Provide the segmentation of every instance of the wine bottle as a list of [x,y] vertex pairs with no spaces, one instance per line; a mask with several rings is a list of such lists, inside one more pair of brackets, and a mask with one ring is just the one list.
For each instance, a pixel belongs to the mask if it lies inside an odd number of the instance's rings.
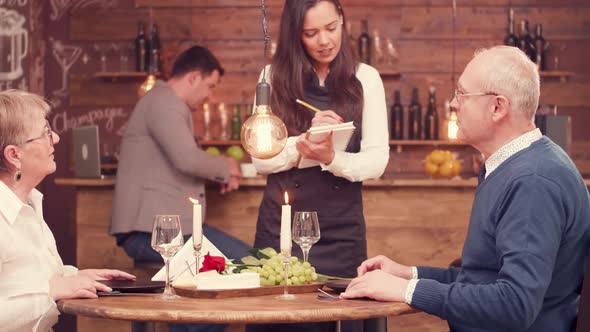
[[161,46],[158,31],[158,26],[154,23],[152,26],[151,34],[150,49],[150,73],[155,74],[161,71]]
[[401,104],[400,91],[395,89],[394,98],[394,102],[391,108],[391,139],[403,139],[403,129],[404,125],[403,120],[403,107]]
[[418,98],[418,88],[413,88],[411,105],[410,103],[408,114],[408,138],[411,139],[417,140],[421,139],[422,129],[422,108]]
[[528,56],[531,61],[536,62],[536,54],[533,39],[530,34],[529,28],[529,24],[528,20],[521,20],[521,29],[519,41],[519,48]]
[[346,29],[347,35],[349,39],[350,47],[352,51],[355,58],[355,59],[359,59],[358,51],[356,47],[355,46],[356,40],[354,37],[352,29],[352,23],[349,21],[347,21],[346,25]]
[[234,105],[233,114],[232,113],[231,124],[231,139],[234,140],[238,140],[240,139],[241,127],[242,123],[241,122],[240,109],[240,105]]
[[546,69],[546,61],[545,56],[546,42],[543,36],[542,28],[542,24],[537,24],[536,29],[536,34],[533,42],[535,47],[536,53],[536,62],[538,70],[542,71]]
[[149,61],[149,57],[148,50],[149,46],[148,41],[145,36],[145,24],[141,21],[138,26],[138,34],[135,40],[135,49],[136,71],[139,72],[147,72],[148,68]]
[[364,19],[362,22],[362,32],[359,37],[358,42],[358,52],[360,61],[367,64],[371,64],[371,39],[368,32],[368,20]]
[[435,87],[430,86],[429,100],[425,116],[424,125],[424,139],[429,140],[439,140],[439,119],[436,104],[435,91]]
[[508,32],[509,33],[505,36],[504,43],[504,44],[508,46],[519,47],[519,42],[518,38],[515,34],[514,12],[512,8],[510,8],[509,11]]

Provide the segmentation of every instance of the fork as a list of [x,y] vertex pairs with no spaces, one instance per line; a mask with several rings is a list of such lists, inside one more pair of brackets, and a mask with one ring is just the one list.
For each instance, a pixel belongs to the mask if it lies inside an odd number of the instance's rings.
[[[339,296],[337,296],[330,294],[326,292],[320,288],[317,289],[317,290],[322,293],[327,297],[333,299],[339,299]],[[319,296],[321,296],[320,294]]]

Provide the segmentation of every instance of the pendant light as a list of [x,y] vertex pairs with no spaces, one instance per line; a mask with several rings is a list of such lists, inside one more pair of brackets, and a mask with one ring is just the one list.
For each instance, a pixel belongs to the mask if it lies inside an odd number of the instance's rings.
[[[256,98],[254,112],[243,124],[241,130],[241,141],[244,148],[252,157],[260,159],[269,159],[274,157],[280,153],[285,147],[288,133],[285,125],[280,118],[273,114],[270,105],[270,101],[271,89],[270,85],[266,80],[266,66],[264,67],[262,80],[256,85]],[[267,59],[268,44],[270,40],[267,24],[265,0],[261,0],[262,14],[262,22],[264,37],[264,59]]]
[[[148,71],[149,71],[149,73],[145,80],[140,86],[137,93],[139,97],[141,97],[150,90],[152,89],[156,82],[156,78],[155,74],[153,70],[154,67],[150,63]],[[152,0],[150,0],[149,3],[149,27],[151,28],[153,24],[153,11]]]

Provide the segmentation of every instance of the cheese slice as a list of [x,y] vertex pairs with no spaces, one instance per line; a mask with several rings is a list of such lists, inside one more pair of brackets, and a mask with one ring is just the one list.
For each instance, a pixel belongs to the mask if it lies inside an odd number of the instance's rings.
[[260,287],[260,277],[258,273],[250,272],[235,274],[219,274],[215,271],[206,271],[198,274],[196,277],[188,276],[184,274],[172,283],[176,287],[195,287],[200,290],[235,289],[253,288]]

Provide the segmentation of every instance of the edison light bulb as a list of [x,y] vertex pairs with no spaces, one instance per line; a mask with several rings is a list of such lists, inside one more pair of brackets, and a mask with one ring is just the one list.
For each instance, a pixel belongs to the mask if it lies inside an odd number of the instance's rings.
[[252,115],[243,124],[241,130],[241,138],[242,144],[246,151],[253,157],[260,159],[269,159],[277,155],[282,151],[286,144],[288,132],[284,123],[276,116],[272,112],[270,105],[270,85],[264,80],[257,84],[256,91],[256,106]]
[[141,97],[142,96],[150,90],[154,86],[156,82],[156,77],[154,76],[156,75],[150,74],[142,84],[139,89],[138,91],[138,95]]

